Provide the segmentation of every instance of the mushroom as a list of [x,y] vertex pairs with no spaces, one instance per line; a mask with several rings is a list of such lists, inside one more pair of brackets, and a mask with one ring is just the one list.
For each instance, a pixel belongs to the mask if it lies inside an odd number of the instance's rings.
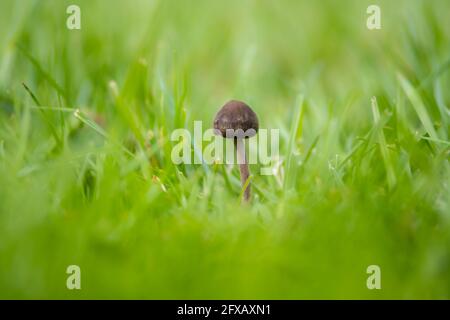
[[[215,133],[225,138],[233,138],[239,166],[242,187],[244,187],[249,177],[249,171],[247,159],[245,153],[245,145],[244,140],[257,134],[259,126],[258,119],[255,113],[246,103],[235,100],[231,100],[224,105],[215,116],[214,125]],[[244,201],[248,202],[250,198],[250,184],[249,182],[244,192]]]

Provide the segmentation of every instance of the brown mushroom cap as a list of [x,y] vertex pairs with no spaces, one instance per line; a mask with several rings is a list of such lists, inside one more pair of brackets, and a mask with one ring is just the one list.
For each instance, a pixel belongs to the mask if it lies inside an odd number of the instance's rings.
[[[255,135],[259,128],[258,118],[254,111],[245,103],[237,100],[231,100],[222,107],[216,115],[214,122],[214,127],[216,134],[221,135],[225,138],[248,138]],[[235,134],[231,136],[227,135],[227,129],[233,129]]]

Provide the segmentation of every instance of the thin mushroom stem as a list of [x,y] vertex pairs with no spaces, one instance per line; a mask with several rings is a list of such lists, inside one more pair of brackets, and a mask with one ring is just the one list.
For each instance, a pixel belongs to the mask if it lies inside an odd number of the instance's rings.
[[[242,187],[244,187],[246,182],[249,177],[249,171],[248,164],[245,152],[245,147],[244,140],[241,138],[235,138],[234,143],[237,155],[237,161],[239,165],[240,171],[241,183]],[[250,198],[250,182],[245,189],[243,198],[245,202],[248,202]]]

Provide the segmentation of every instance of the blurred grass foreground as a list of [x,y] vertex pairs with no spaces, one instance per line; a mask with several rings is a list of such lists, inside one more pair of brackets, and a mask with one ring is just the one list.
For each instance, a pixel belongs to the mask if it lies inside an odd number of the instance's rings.
[[[65,1],[1,0],[0,5],[0,298],[192,298],[308,299],[313,298],[399,298],[450,299],[450,291],[449,119],[450,93],[450,2],[446,0],[362,1],[155,1]],[[246,101],[258,114],[261,128],[280,129],[280,156],[273,159],[274,176],[258,175],[259,165],[251,165],[253,200],[247,205],[240,203],[239,169],[222,165],[174,165],[171,160],[171,132],[178,127],[191,130],[196,119],[208,126],[219,108],[230,98]],[[66,8],[75,3],[81,10],[81,30],[68,30]],[[381,8],[381,29],[367,29],[367,6],[374,4]],[[81,271],[81,291],[66,288],[69,265],[78,265]],[[380,266],[381,290],[367,288],[368,266]]]

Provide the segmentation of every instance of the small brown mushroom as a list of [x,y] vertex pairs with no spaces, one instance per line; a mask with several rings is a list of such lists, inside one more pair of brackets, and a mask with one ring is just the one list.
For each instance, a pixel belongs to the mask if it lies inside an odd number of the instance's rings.
[[[222,107],[217,114],[214,121],[214,125],[215,133],[225,138],[233,138],[237,156],[238,163],[240,166],[241,183],[243,188],[249,176],[249,171],[247,159],[245,153],[245,147],[244,140],[257,134],[259,126],[258,119],[255,113],[246,103],[235,100],[231,100]],[[250,182],[244,192],[244,201],[249,201],[250,197]]]

